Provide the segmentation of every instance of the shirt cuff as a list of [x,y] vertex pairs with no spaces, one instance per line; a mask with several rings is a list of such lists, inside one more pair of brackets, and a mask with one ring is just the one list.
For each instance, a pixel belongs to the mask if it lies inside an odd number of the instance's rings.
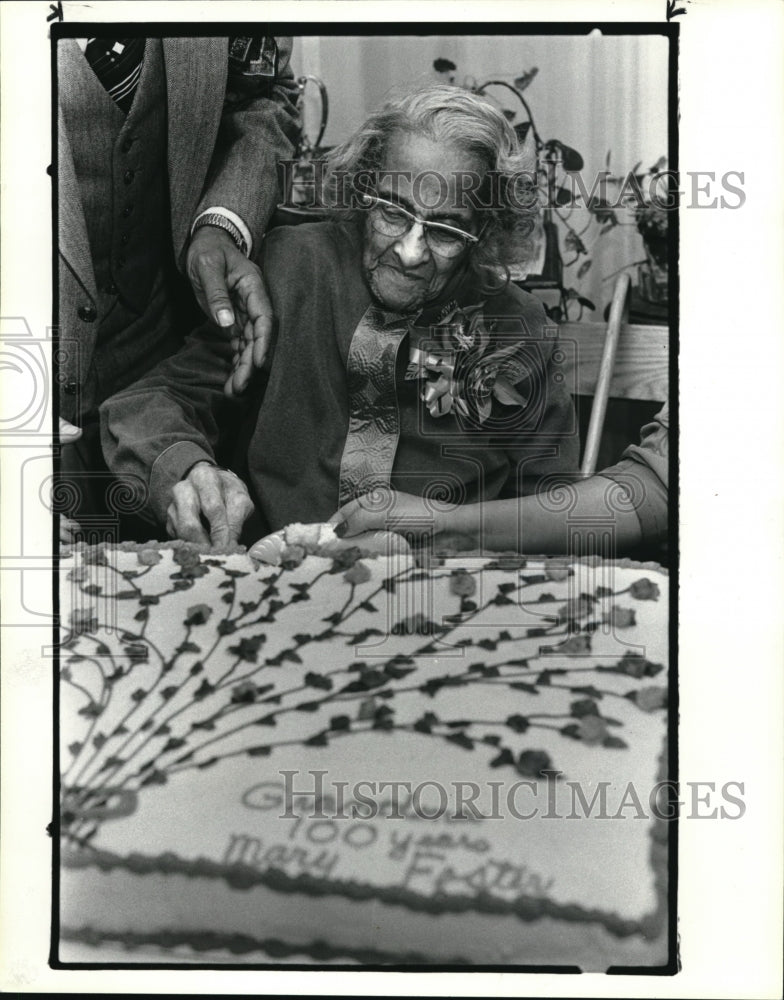
[[251,256],[253,245],[253,240],[250,231],[240,216],[228,209],[218,206],[214,206],[206,209],[198,215],[192,224],[190,232],[191,238],[198,222],[202,217],[208,214],[218,214],[222,215],[238,229],[244,238],[247,248],[247,257]]
[[160,454],[153,464],[150,476],[150,506],[161,523],[165,523],[168,507],[171,502],[173,488],[198,461],[205,461],[215,465],[213,456],[194,442],[182,441],[171,445]]

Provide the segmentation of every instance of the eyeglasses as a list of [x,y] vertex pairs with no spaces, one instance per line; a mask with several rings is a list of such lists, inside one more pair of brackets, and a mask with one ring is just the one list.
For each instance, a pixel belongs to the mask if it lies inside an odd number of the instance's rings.
[[427,221],[417,216],[401,206],[380,197],[363,193],[360,197],[360,202],[370,210],[370,219],[373,229],[381,235],[399,237],[407,233],[416,222],[422,225],[425,240],[430,250],[437,255],[449,258],[457,256],[471,245],[477,244],[481,236],[474,235],[447,224]]

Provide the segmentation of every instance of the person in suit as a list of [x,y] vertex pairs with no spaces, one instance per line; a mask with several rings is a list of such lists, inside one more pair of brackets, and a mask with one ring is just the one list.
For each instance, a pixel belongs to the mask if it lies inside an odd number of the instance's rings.
[[[63,436],[61,480],[70,487],[70,513],[84,522],[117,520],[116,487],[102,457],[97,409],[106,398],[130,385],[178,348],[197,314],[184,272],[203,312],[231,337],[236,359],[225,386],[228,393],[242,392],[254,364],[262,362],[271,325],[271,307],[255,256],[278,197],[277,162],[291,153],[297,131],[296,86],[290,66],[291,38],[206,38],[61,39],[57,46],[58,110],[58,214],[59,342],[56,362]],[[125,507],[135,483],[126,481]],[[72,525],[64,520],[66,539]]]

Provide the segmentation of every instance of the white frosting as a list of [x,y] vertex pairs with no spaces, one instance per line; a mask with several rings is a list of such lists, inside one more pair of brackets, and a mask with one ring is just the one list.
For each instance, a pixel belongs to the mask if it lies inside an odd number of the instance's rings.
[[257,541],[249,550],[249,556],[268,565],[278,566],[289,556],[291,561],[299,561],[304,554],[331,557],[345,549],[358,546],[369,553],[387,556],[409,553],[410,549],[404,538],[396,533],[383,531],[370,531],[342,540],[335,534],[334,525],[327,523],[316,523],[310,524],[294,523]]
[[[173,927],[198,930],[216,926],[262,938],[275,934],[276,915],[263,880],[271,870],[332,885],[342,913],[353,882],[434,902],[486,894],[501,905],[523,896],[600,912],[607,920],[646,921],[660,904],[653,866],[650,794],[658,779],[666,720],[650,692],[635,703],[635,693],[667,685],[664,670],[641,678],[594,668],[616,665],[632,651],[653,665],[667,663],[666,577],[649,570],[581,565],[566,579],[562,565],[548,577],[540,563],[520,570],[480,570],[481,560],[461,560],[423,574],[407,558],[363,560],[334,574],[331,560],[311,556],[294,570],[255,569],[247,556],[223,556],[189,587],[161,597],[159,605],[106,596],[133,587],[150,596],[169,589],[179,567],[168,550],[158,564],[145,570],[135,553],[107,553],[109,565],[79,568],[81,556],[63,561],[63,614],[117,621],[117,631],[86,632],[76,642],[62,687],[61,750],[66,787],[104,789],[108,812],[131,812],[98,821],[87,815],[74,828],[81,837],[95,824],[89,847],[124,857],[132,853],[244,866],[262,877],[256,888],[238,888],[238,905],[216,916],[214,880],[204,878],[201,894],[189,887],[187,906],[165,903]],[[329,898],[299,897],[300,934],[380,948],[411,949],[418,944],[405,907],[386,907],[377,934],[329,920]],[[101,894],[78,868],[64,882],[62,922],[78,927],[102,911]],[[558,651],[565,629],[555,624],[552,635],[528,636],[528,629],[550,627],[568,599],[573,616],[598,622],[583,652]],[[335,540],[330,525],[291,525],[283,532],[285,545],[322,546]],[[531,750],[547,755],[560,781],[533,780],[513,763]],[[131,882],[140,896],[121,913],[129,928],[144,925],[153,875]],[[573,705],[593,701],[606,723],[595,723],[625,745],[604,747]],[[296,818],[283,818],[287,770],[295,791],[313,791],[320,781],[327,798],[320,815],[307,795],[290,803]],[[472,915],[451,916],[466,938],[448,942],[457,952],[471,956]],[[604,815],[581,816],[580,794],[590,801],[602,782],[606,799]],[[420,632],[461,612],[464,619],[440,639]],[[655,584],[659,600],[630,595],[643,577]],[[526,923],[498,914],[475,920],[509,922],[525,938]],[[88,593],[75,570],[101,586],[102,594]],[[563,734],[564,726],[586,726],[582,741]],[[423,690],[423,685],[451,676],[463,681]],[[287,912],[298,895],[273,895]],[[215,630],[221,618],[237,623],[225,636]],[[560,933],[581,935],[579,924],[567,922]],[[416,918],[423,925],[441,918],[428,912]],[[365,677],[368,687],[353,691],[350,685]],[[274,600],[273,621],[260,621]],[[242,640],[259,643],[237,655]],[[389,717],[395,729],[372,728]],[[146,623],[136,617],[141,607],[150,610]],[[129,656],[144,654],[128,673]],[[142,782],[156,771],[163,781]],[[97,717],[84,707],[100,705]]]
[[309,524],[293,523],[284,529],[285,543],[290,546],[297,545],[307,548],[317,549],[321,546],[336,542],[338,539],[332,524],[326,523],[317,523]]

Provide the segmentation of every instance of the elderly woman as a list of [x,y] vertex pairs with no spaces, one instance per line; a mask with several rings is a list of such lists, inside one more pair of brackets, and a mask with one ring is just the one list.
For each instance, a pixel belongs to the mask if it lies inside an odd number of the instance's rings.
[[266,365],[267,382],[247,416],[240,477],[217,466],[214,454],[226,408],[236,404],[221,393],[231,366],[231,349],[207,331],[197,331],[182,351],[102,407],[103,448],[112,471],[140,474],[149,485],[150,508],[173,536],[221,545],[237,539],[250,512],[257,511],[245,538],[292,523],[327,521],[347,504],[369,494],[428,498],[433,505],[471,504],[530,493],[542,475],[575,469],[579,446],[572,403],[554,356],[557,341],[538,301],[509,283],[505,265],[521,259],[532,224],[524,193],[525,168],[515,134],[502,114],[481,98],[457,88],[437,86],[391,101],[374,114],[330,159],[332,189],[346,193],[348,204],[329,221],[273,230],[264,241],[261,258],[277,322],[275,345]]

